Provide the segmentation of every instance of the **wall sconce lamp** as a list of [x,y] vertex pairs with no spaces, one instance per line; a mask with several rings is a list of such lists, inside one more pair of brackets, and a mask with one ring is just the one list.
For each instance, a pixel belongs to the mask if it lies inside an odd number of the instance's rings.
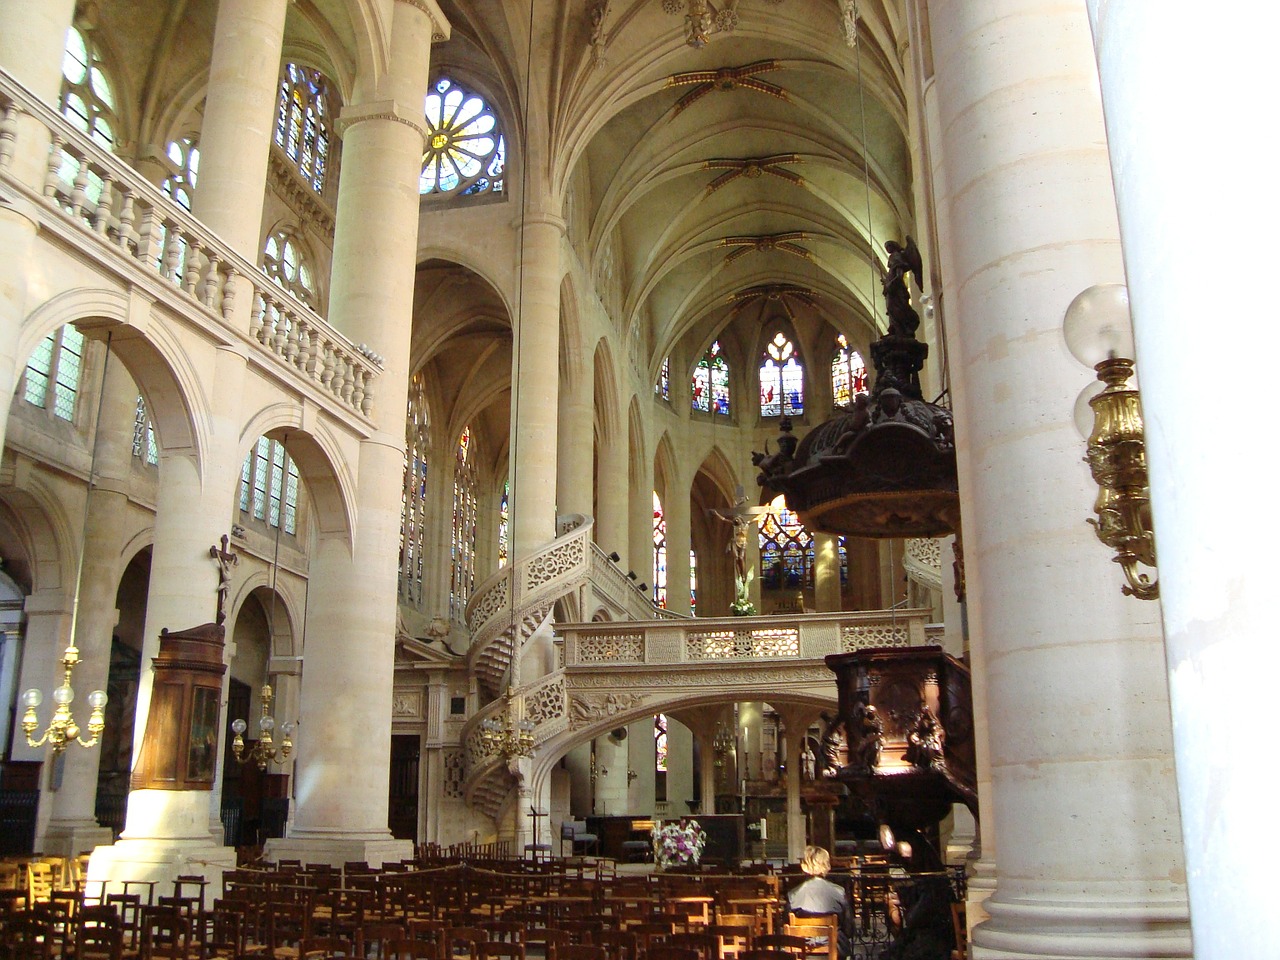
[[[1158,599],[1158,584],[1153,577],[1156,560],[1145,453],[1145,438],[1139,391],[1127,384],[1134,371],[1134,352],[1127,289],[1123,284],[1099,284],[1085,290],[1074,299],[1066,311],[1063,328],[1067,346],[1076,359],[1095,370],[1101,387],[1092,383],[1077,399],[1075,417],[1078,429],[1087,437],[1086,461],[1099,488],[1094,507],[1095,518],[1088,519],[1100,540],[1113,550],[1127,581],[1121,592],[1146,600]],[[1152,575],[1139,571],[1139,565],[1153,569]]]
[[637,574],[633,571],[628,571],[627,575],[628,579],[633,581],[637,580]]

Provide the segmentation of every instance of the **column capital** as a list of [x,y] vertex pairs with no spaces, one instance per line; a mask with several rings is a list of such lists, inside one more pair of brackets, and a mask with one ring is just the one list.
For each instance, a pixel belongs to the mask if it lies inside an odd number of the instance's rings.
[[519,224],[522,229],[531,226],[547,225],[555,228],[562,237],[567,233],[567,225],[564,219],[556,213],[542,210],[527,211],[522,216]]
[[353,126],[366,121],[390,121],[403,124],[415,130],[426,144],[427,130],[424,117],[407,114],[402,107],[392,100],[383,100],[345,107],[336,122],[335,127],[338,134],[343,137]]
[[401,3],[418,10],[425,14],[432,22],[432,42],[442,42],[448,40],[451,34],[451,26],[435,0],[396,0],[396,2]]

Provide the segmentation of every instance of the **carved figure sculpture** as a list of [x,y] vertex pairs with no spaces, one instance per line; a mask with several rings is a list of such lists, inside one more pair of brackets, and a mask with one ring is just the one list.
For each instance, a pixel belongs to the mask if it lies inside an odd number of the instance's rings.
[[884,725],[874,706],[860,704],[855,713],[855,721],[856,727],[851,736],[850,749],[850,763],[860,771],[866,773],[872,773],[880,761],[883,745]]
[[916,721],[907,738],[908,742],[905,754],[905,759],[916,766],[926,768],[940,766],[944,763],[943,750],[944,732],[938,720],[927,705],[922,704]]
[[888,254],[887,267],[883,280],[883,290],[889,322],[889,335],[913,338],[920,321],[919,315],[910,304],[910,294],[906,284],[906,277],[909,272],[914,275],[918,286],[923,287],[922,260],[913,238],[907,235],[905,247],[892,240],[884,242],[885,249]]

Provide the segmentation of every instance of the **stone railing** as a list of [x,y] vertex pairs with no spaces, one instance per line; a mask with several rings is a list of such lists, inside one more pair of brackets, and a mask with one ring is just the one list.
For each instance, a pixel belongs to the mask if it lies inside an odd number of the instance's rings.
[[518,558],[483,581],[476,589],[466,608],[466,622],[471,633],[470,664],[483,688],[491,695],[496,694],[511,663],[516,646],[542,625],[556,599],[581,587],[591,571],[591,541],[592,523],[588,518],[576,516],[556,525],[563,532],[546,546],[525,557]]
[[570,670],[612,665],[658,665],[776,659],[813,660],[830,654],[879,647],[925,645],[930,610],[907,610],[786,616],[711,618],[605,623],[557,624],[557,631],[563,639],[565,667]]
[[[642,593],[633,582],[602,548],[592,542],[591,547],[591,587],[596,596],[611,606],[616,620],[679,618],[679,615],[655,605],[647,593]],[[591,612],[584,610],[583,616]]]
[[[249,262],[132,167],[97,144],[0,69],[0,180],[61,226],[69,226],[98,249],[99,260],[128,283],[144,274],[173,289],[175,297],[165,299],[184,318],[220,329],[221,335],[247,338],[262,367],[270,374],[304,384],[366,418],[372,409],[374,383],[383,361],[363,346],[357,346],[300,301],[268,279],[254,263]],[[13,175],[12,162],[27,131],[34,131],[47,155],[42,185],[28,184]],[[231,324],[238,297],[251,297],[249,330],[234,330]],[[19,121],[24,117],[33,119],[44,131]]]

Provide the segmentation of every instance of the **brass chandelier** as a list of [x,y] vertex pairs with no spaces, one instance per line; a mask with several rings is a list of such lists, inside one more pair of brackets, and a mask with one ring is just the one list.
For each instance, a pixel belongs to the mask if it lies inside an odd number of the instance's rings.
[[274,694],[268,682],[261,689],[260,696],[261,712],[257,722],[259,735],[257,742],[246,753],[243,735],[247,729],[246,720],[238,718],[232,721],[231,727],[234,734],[232,749],[235,760],[241,764],[252,762],[261,770],[265,770],[269,763],[283,764],[291,754],[293,746],[292,737],[296,725],[292,722],[283,723],[281,729],[282,738],[279,749],[275,748],[272,734],[275,729],[275,721],[271,711]]
[[72,686],[72,673],[80,658],[78,649],[73,643],[68,645],[60,661],[64,671],[63,683],[53,691],[52,697],[57,706],[48,726],[39,739],[32,737],[39,724],[36,710],[43,701],[43,693],[37,688],[28,689],[23,695],[24,712],[22,726],[29,747],[36,748],[49,743],[55,754],[61,753],[70,743],[75,742],[86,748],[97,745],[105,725],[104,710],[108,697],[104,690],[94,690],[87,699],[91,712],[87,727],[88,739],[80,738],[80,728],[72,715],[70,706],[75,696]]
[[533,755],[535,744],[534,734],[535,724],[527,718],[517,717],[515,702],[509,689],[504,697],[504,705],[501,721],[496,717],[488,717],[482,721],[480,733],[482,741],[491,752],[499,754],[507,761],[529,758]]

